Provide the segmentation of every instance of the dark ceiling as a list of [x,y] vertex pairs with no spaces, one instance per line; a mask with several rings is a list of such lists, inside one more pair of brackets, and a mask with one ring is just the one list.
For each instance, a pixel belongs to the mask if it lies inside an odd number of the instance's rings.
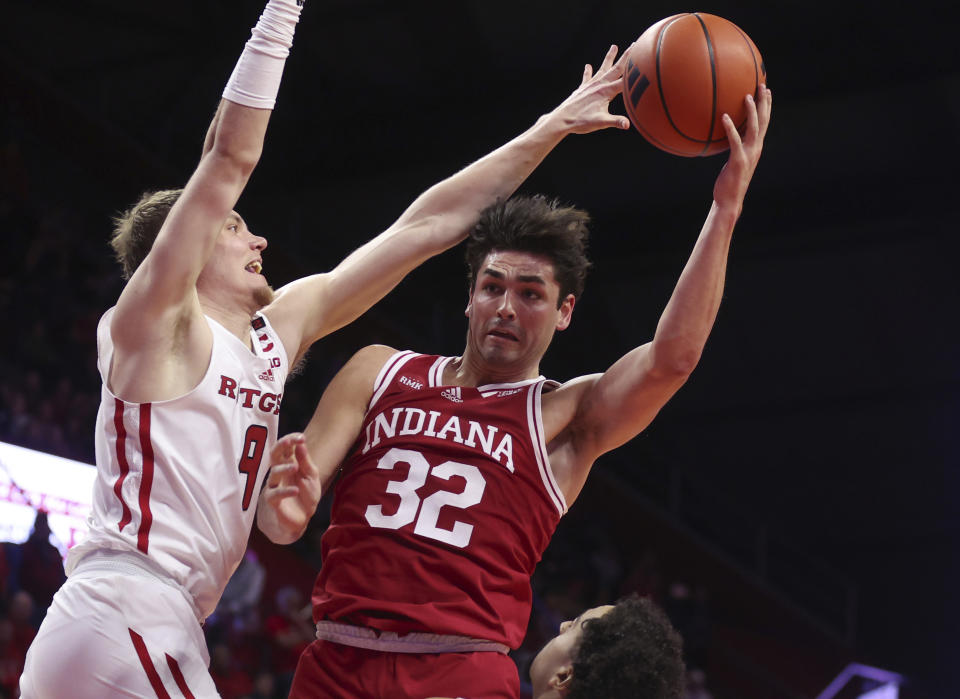
[[[958,199],[960,188],[960,53],[946,3],[921,2],[881,9],[860,3],[716,3],[705,10],[730,18],[751,35],[763,53],[775,99],[772,127],[734,243],[724,305],[699,370],[652,427],[609,466],[626,476],[649,460],[678,465],[691,480],[855,580],[861,591],[859,645],[870,659],[942,689],[960,648],[957,553],[960,542],[960,375]],[[584,62],[598,62],[610,42],[625,46],[654,20],[688,9],[661,2],[627,3],[604,0],[476,0],[400,3],[377,0],[309,0],[301,21],[260,166],[238,207],[272,243],[266,259],[275,283],[331,264],[391,221],[421,190],[520,132],[575,88]],[[197,160],[206,124],[262,1],[84,2],[5,0],[0,35],[0,67],[34,181],[56,197],[82,202],[92,220],[102,222],[146,188],[182,184]],[[595,271],[571,329],[558,338],[543,369],[558,379],[600,369],[649,336],[709,205],[711,184],[725,157],[689,160],[659,153],[635,133],[610,132],[566,139],[525,186],[582,206],[593,213]],[[419,269],[356,330],[338,334],[316,352],[339,357],[366,342],[386,339],[424,350],[457,351],[462,331],[461,269],[455,252]],[[312,402],[324,376],[301,389]]]

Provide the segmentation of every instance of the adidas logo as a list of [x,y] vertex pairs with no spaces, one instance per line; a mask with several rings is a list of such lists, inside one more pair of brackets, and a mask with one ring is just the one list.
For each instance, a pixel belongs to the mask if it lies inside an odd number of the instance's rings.
[[454,402],[463,402],[461,395],[461,388],[458,386],[445,389],[441,393],[442,397]]
[[263,381],[268,381],[272,382],[275,380],[273,374],[272,369],[267,369],[264,373],[259,374],[258,378]]

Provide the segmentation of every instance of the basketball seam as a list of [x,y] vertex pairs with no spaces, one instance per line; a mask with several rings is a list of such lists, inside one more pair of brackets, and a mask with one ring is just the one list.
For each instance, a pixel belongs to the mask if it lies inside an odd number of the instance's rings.
[[755,100],[759,98],[759,70],[758,57],[746,33],[737,26],[733,25],[734,27],[741,36],[746,44],[751,56],[754,65],[755,79],[754,98]]
[[700,154],[702,157],[710,147],[710,146],[719,141],[714,141],[713,135],[716,119],[718,92],[716,68],[716,58],[712,40],[708,28],[699,13],[692,13],[699,23],[704,34],[705,39],[710,60],[712,84],[712,93],[711,116],[708,131],[708,138]]
[[[663,27],[658,35],[655,57],[657,76],[657,87],[663,112],[674,131],[681,137],[695,144],[702,144],[703,148],[699,154],[680,151],[663,145],[659,140],[654,138],[664,149],[679,155],[683,155],[687,157],[702,157],[709,148],[725,139],[713,140],[712,135],[716,119],[717,90],[716,83],[716,70],[712,43],[703,22],[697,13],[689,13],[677,17]],[[692,15],[700,22],[705,34],[709,52],[713,85],[712,108],[711,121],[707,139],[694,138],[685,133],[674,123],[667,105],[663,91],[663,82],[661,78],[660,63],[660,55],[664,34],[670,25],[688,15]]]
[[661,49],[665,33],[672,24],[682,18],[681,15],[662,27],[657,38],[657,45],[655,55],[655,62],[657,77],[657,87],[663,112],[672,128],[682,137],[693,141],[677,127],[672,118],[663,93],[663,85],[660,62],[661,54]]
[[[755,84],[754,91],[754,100],[759,99],[759,82],[760,66],[758,63],[758,55],[748,36],[739,26],[733,25],[746,44],[751,56],[754,67]],[[747,122],[749,118],[745,117],[741,123],[736,125],[739,132]]]

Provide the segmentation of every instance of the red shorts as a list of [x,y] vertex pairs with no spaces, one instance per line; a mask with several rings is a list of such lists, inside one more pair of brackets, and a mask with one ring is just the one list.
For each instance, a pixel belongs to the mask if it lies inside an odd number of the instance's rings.
[[507,656],[498,652],[445,653],[429,654],[395,653],[356,648],[328,641],[316,640],[304,651],[299,660],[290,694],[290,699],[424,699],[428,697],[442,697],[472,699],[516,699],[519,695],[519,679],[515,663]]

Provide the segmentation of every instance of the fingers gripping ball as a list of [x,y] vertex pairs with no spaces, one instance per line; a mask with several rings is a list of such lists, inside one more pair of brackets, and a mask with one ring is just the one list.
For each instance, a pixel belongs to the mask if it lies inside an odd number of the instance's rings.
[[720,17],[704,13],[686,13],[668,17],[649,27],[629,50],[623,77],[624,83],[623,95],[627,113],[634,126],[651,144],[669,153],[688,157],[713,155],[729,148],[721,117],[727,112],[739,130],[746,121],[745,95],[759,96],[759,85],[766,82],[766,71],[761,55],[750,37],[733,23]]

